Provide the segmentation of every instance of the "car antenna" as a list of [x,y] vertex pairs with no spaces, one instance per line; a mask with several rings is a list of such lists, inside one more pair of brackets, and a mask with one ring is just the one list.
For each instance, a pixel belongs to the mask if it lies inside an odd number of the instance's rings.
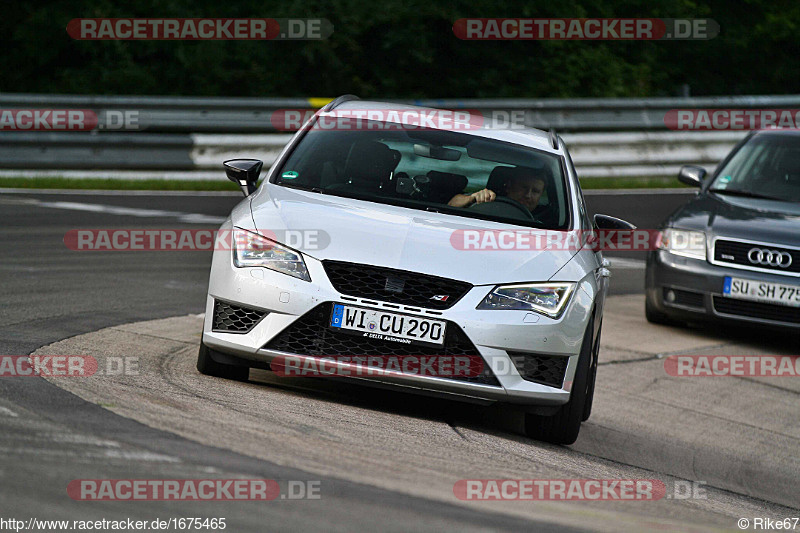
[[554,149],[558,149],[558,139],[554,128],[550,128],[549,131],[549,139],[551,144]]

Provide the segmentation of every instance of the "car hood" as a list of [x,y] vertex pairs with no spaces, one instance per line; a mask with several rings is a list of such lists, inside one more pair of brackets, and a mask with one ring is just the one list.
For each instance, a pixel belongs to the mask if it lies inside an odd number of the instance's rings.
[[[281,241],[319,260],[334,260],[374,265],[422,273],[469,282],[474,285],[483,285],[548,280],[566,264],[576,252],[572,250],[513,250],[469,251],[457,249],[451,242],[451,236],[458,230],[493,229],[529,229],[492,222],[375,203],[266,184],[253,196],[251,203],[253,222],[260,233]],[[298,230],[306,230],[305,235],[316,236],[318,244],[299,238]]]
[[707,193],[699,195],[680,209],[668,220],[667,225],[683,229],[695,229],[704,231],[712,236],[733,237],[749,240],[792,245],[800,245],[800,204],[760,199],[756,199]]

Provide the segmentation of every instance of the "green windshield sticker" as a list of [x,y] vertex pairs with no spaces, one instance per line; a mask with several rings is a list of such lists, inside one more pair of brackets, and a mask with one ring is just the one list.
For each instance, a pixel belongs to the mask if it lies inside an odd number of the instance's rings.
[[298,172],[292,171],[285,171],[287,172],[283,172],[281,177],[284,179],[295,179],[299,176]]
[[731,180],[731,176],[724,176],[719,179],[719,182],[718,187],[721,188],[726,188],[728,184]]

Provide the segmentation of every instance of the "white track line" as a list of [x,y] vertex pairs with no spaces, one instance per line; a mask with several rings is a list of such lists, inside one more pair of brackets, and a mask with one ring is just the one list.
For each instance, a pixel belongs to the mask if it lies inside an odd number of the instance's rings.
[[33,199],[22,199],[17,202],[20,203],[34,205],[39,207],[83,211],[124,216],[130,216],[150,218],[175,218],[182,222],[189,223],[221,224],[226,218],[194,213],[188,213],[176,211],[159,210],[116,206],[75,202],[58,201],[52,202]]
[[17,413],[16,413],[10,409],[0,406],[0,414],[11,417],[18,417]]

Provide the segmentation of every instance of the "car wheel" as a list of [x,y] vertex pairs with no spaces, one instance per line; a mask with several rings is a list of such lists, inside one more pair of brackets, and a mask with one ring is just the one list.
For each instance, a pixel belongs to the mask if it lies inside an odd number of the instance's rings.
[[593,318],[589,324],[584,337],[577,367],[571,391],[570,400],[559,408],[555,414],[546,416],[529,413],[525,413],[525,432],[527,436],[539,440],[556,444],[568,445],[574,443],[577,439],[584,413],[589,387],[589,376],[591,369]]
[[665,314],[657,309],[649,296],[645,296],[645,316],[647,321],[654,324],[667,325],[671,325],[675,324],[675,321],[671,319]]
[[599,357],[600,341],[602,330],[602,319],[599,327],[597,337],[594,344],[592,354],[592,360],[588,384],[588,389],[586,397],[582,419],[582,421],[586,421],[590,418],[593,402]]
[[228,379],[242,381],[247,381],[249,376],[249,367],[245,366],[232,365],[219,363],[212,358],[212,354],[220,353],[208,348],[201,340],[197,362],[197,369],[201,374]]

